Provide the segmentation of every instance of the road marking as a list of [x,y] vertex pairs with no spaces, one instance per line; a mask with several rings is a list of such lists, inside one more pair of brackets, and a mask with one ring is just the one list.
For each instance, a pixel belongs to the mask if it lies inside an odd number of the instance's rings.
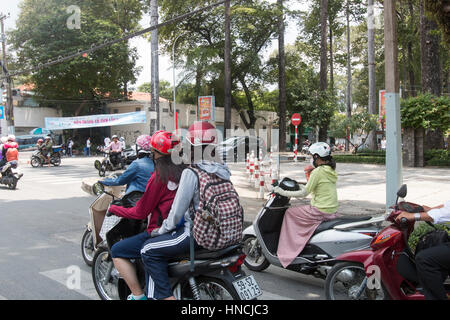
[[69,289],[67,286],[67,282],[70,276],[70,273],[68,273],[68,268],[62,268],[60,269],[56,269],[43,272],[40,272],[40,274],[49,278],[59,283],[68,288],[68,290],[73,290],[80,294],[85,296],[93,300],[99,300],[99,297],[95,289],[92,279],[91,273],[80,269],[80,289]]
[[258,300],[294,300],[291,298],[283,296],[273,293],[263,290],[263,294],[259,297],[258,296]]
[[5,297],[0,295],[0,300],[9,300]]

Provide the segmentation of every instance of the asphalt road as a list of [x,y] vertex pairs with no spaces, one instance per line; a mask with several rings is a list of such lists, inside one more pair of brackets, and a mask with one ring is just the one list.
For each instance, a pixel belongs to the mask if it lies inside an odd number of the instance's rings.
[[[61,167],[52,167],[32,168],[27,162],[30,153],[21,153],[21,164],[19,169],[24,175],[18,184],[17,190],[9,190],[0,185],[0,300],[83,300],[98,299],[91,278],[91,269],[84,262],[81,256],[80,243],[88,218],[88,207],[95,198],[81,190],[81,179],[99,177],[93,165],[95,158],[63,158]],[[323,288],[323,280],[298,274],[294,272],[271,266],[262,273],[254,273],[244,267],[248,274],[253,274],[264,293],[261,299],[278,300],[297,300],[324,299]]]

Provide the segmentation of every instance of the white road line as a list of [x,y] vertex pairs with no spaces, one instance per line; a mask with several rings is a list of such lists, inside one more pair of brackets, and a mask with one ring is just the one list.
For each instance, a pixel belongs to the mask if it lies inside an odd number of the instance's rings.
[[[93,300],[99,300],[99,297],[95,289],[92,279],[91,273],[83,270],[78,269],[80,278],[79,281],[79,288],[70,289],[71,284],[76,287],[76,282],[71,283],[71,279],[77,275],[73,273],[73,269],[67,268],[63,268],[59,269],[55,269],[39,273],[67,287],[68,290],[73,290],[80,294],[85,296]],[[76,268],[78,266],[71,266]]]

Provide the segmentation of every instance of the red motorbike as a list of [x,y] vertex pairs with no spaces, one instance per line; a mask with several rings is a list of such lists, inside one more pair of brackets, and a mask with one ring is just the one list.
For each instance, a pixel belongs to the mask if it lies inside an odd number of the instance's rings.
[[[386,220],[391,224],[380,231],[373,239],[370,245],[371,249],[354,251],[342,254],[335,259],[341,261],[333,266],[326,278],[325,293],[328,300],[352,299],[357,300],[385,300],[389,299],[398,300],[425,300],[418,278],[415,265],[414,256],[408,244],[408,239],[414,228],[414,222],[403,218],[399,221],[395,220],[402,211],[413,213],[423,211],[422,207],[416,204],[408,202],[398,202],[398,198],[405,198],[408,188],[404,185],[398,190],[396,204],[391,207]],[[448,295],[450,292],[450,285],[447,278],[445,284]]]

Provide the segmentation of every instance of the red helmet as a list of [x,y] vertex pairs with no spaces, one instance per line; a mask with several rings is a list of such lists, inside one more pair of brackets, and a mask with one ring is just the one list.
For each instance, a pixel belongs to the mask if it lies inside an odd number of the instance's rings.
[[186,139],[194,146],[199,146],[213,144],[217,141],[217,133],[216,129],[213,125],[205,121],[200,122],[196,122],[189,127],[188,132]]
[[37,140],[38,143],[43,143],[44,141],[44,140],[40,138],[40,139]]
[[180,143],[180,141],[178,137],[170,132],[169,132],[161,130],[156,132],[155,132],[151,138],[150,145],[151,143],[151,148],[155,149],[158,152],[165,155],[168,155],[173,151],[174,147]]

